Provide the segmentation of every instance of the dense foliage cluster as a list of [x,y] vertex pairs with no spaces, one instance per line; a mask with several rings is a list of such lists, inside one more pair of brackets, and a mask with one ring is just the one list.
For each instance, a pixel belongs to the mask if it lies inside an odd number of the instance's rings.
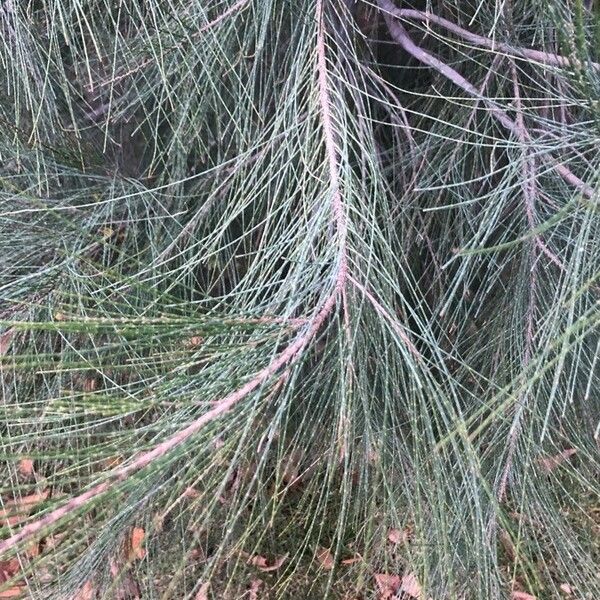
[[[0,588],[36,598],[202,598],[240,598],[258,565],[265,598],[382,597],[410,577],[405,597],[499,599],[518,591],[540,598],[598,598],[600,449],[600,14],[597,1],[571,0],[4,0],[0,1],[0,574]],[[132,546],[131,531],[144,533],[143,551]]]

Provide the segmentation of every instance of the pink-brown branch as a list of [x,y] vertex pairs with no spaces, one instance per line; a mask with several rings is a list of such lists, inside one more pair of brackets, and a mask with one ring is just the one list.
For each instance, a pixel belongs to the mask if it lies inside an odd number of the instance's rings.
[[0,543],[0,555],[22,541],[36,534],[67,516],[72,514],[88,502],[108,491],[118,482],[126,479],[132,474],[140,470],[169,453],[173,449],[180,446],[205,426],[228,412],[241,400],[256,390],[280,369],[289,363],[295,361],[303,350],[319,331],[324,322],[335,306],[338,296],[337,290],[332,293],[314,318],[310,326],[302,333],[281,353],[242,387],[216,403],[212,409],[205,413],[189,425],[149,451],[143,453],[129,463],[113,471],[106,480],[92,487],[85,492],[73,498],[62,506],[50,512],[39,519],[26,525],[19,531]]
[[308,326],[300,333],[292,343],[244,385],[216,403],[213,408],[202,415],[183,429],[157,445],[151,450],[144,452],[127,464],[112,471],[105,480],[93,486],[83,493],[72,498],[62,506],[27,524],[7,539],[0,542],[0,556],[21,542],[50,527],[108,491],[118,483],[164,456],[187,441],[209,423],[229,412],[242,400],[257,390],[281,369],[297,361],[302,352],[315,337],[341,298],[345,303],[345,287],[348,276],[346,244],[347,226],[340,188],[339,162],[331,116],[330,99],[328,86],[323,13],[323,1],[319,0],[317,4],[318,18],[317,41],[317,63],[319,100],[323,124],[324,137],[329,166],[331,186],[331,206],[339,250],[339,258],[335,287]]
[[[471,96],[481,100],[487,107],[494,118],[509,131],[519,137],[519,126],[510,118],[504,110],[488,98],[481,97],[473,84],[446,63],[424,50],[415,43],[401,23],[396,19],[398,10],[389,0],[377,0],[378,4],[384,15],[389,32],[395,41],[407,52],[420,62],[434,69]],[[566,166],[557,162],[552,156],[542,155],[542,159],[548,163],[565,181],[577,189],[586,197],[592,199],[596,192],[591,186],[580,179]],[[526,130],[525,135],[528,142],[532,142],[530,134]]]
[[316,7],[318,17],[317,42],[318,95],[324,138],[325,147],[329,166],[331,203],[335,219],[338,238],[339,256],[338,286],[343,290],[348,275],[348,263],[346,247],[347,230],[347,219],[341,193],[341,179],[339,167],[339,152],[337,146],[331,111],[332,102],[329,87],[326,51],[323,0],[318,0]]
[[[563,67],[571,67],[578,66],[576,61],[560,55],[521,47],[514,47],[509,44],[493,40],[487,37],[476,34],[444,18],[427,11],[397,8],[394,12],[395,16],[409,20],[427,23],[433,23],[451,32],[474,45],[496,51],[500,51],[510,56],[519,57],[549,65]],[[589,61],[588,65],[595,69],[600,69],[600,64]]]

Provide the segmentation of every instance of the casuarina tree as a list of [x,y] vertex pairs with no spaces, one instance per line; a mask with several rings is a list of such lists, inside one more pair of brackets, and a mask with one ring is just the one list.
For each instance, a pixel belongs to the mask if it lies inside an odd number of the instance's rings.
[[600,386],[600,14],[597,2],[582,0],[1,0],[0,5],[0,597],[57,598],[341,598],[526,599],[599,597]]

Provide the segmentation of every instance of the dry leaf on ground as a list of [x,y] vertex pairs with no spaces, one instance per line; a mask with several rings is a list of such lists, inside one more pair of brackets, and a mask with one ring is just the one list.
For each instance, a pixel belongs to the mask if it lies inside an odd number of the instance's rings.
[[201,496],[201,493],[193,487],[189,486],[190,487],[187,487],[183,493],[183,497],[190,499],[195,499]]
[[91,393],[95,391],[97,388],[97,380],[91,377],[88,377],[83,380],[83,384],[82,385],[83,391],[87,393]]
[[18,471],[21,476],[26,477],[30,477],[34,474],[33,464],[33,460],[26,458],[22,458],[18,464]]
[[114,560],[110,560],[109,567],[113,578],[118,579],[118,587],[114,590],[114,594],[111,598],[111,600],[131,600],[132,598],[139,599],[140,595],[139,586],[131,574],[121,568]]
[[0,599],[10,598],[14,598],[23,597],[24,587],[17,586],[13,586],[0,591]]
[[263,583],[261,580],[257,579],[253,579],[250,584],[250,586],[248,590],[249,598],[251,600],[259,600],[258,592]]
[[17,558],[13,558],[6,561],[0,561],[0,583],[3,583],[8,580],[12,577],[19,572],[20,568],[19,562]]
[[512,600],[537,600],[536,597],[530,594],[524,592],[518,591],[513,591],[512,594]]
[[509,559],[512,561],[516,560],[517,550],[509,534],[505,529],[501,528],[499,531],[499,540],[501,544]]
[[91,581],[87,580],[83,587],[78,590],[72,598],[71,600],[94,600],[96,591]]
[[101,463],[103,470],[111,470],[119,466],[123,461],[123,457],[119,455],[115,456],[111,456],[104,459]]
[[326,570],[332,570],[334,567],[334,558],[332,554],[329,549],[319,546],[315,554],[315,558],[319,563],[322,568]]
[[24,497],[11,500],[5,502],[3,507],[0,507],[0,526],[9,525],[14,525],[18,524],[27,518],[33,509],[47,498],[49,494],[48,490],[41,492],[37,492]]
[[[20,565],[18,559],[14,558],[6,561],[0,561],[0,590],[4,584],[20,572]],[[12,585],[0,591],[0,598],[14,598],[22,596],[24,589],[23,585]]]
[[560,585],[559,588],[563,593],[569,596],[573,594],[573,591],[570,585],[565,583]]
[[193,336],[188,340],[186,345],[190,348],[196,348],[200,346],[204,343],[204,338],[200,336]]
[[270,565],[265,557],[260,555],[253,556],[249,558],[248,563],[256,567],[260,570],[264,572],[269,572],[274,571],[278,569],[283,565],[289,555],[287,554],[283,556],[278,558]]
[[143,528],[137,527],[133,527],[131,534],[129,544],[128,560],[131,561],[137,559],[142,560],[146,555],[146,551],[143,547],[143,543],[145,536],[145,532]]
[[420,585],[414,573],[410,573],[403,576],[400,589],[403,592],[410,597],[416,599],[422,599],[422,590]]
[[194,598],[194,600],[208,600],[208,596],[209,582],[205,582],[207,583],[202,584],[199,589]]
[[299,450],[294,450],[284,459],[282,473],[282,478],[283,482],[289,485],[298,484],[302,478],[300,472],[300,467],[303,456]]
[[0,357],[6,354],[9,348],[15,333],[14,329],[10,329],[0,334]]
[[544,472],[549,473],[568,460],[572,456],[578,451],[572,447],[571,449],[567,449],[553,456],[538,459],[541,467]]
[[196,561],[202,561],[207,559],[207,557],[204,551],[201,547],[195,547],[191,552],[189,556],[191,560]]
[[387,539],[394,544],[400,544],[404,543],[408,541],[408,535],[407,531],[403,530],[395,529],[389,529]]
[[391,575],[379,573],[374,575],[378,590],[380,594],[377,600],[391,600],[397,593],[401,584],[401,578],[397,575]]
[[25,554],[30,558],[34,558],[40,555],[41,550],[40,547],[40,542],[38,541],[28,545],[25,549]]
[[67,532],[58,533],[48,534],[48,536],[44,538],[44,546],[46,550],[53,549],[57,548],[64,538],[67,537]]
[[369,449],[368,454],[367,452],[367,457],[369,464],[374,465],[376,465],[380,463],[380,453],[375,449]]

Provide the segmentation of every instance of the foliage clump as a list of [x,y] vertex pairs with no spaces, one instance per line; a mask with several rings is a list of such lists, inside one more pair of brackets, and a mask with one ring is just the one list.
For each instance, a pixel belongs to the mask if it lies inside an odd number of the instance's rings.
[[149,0],[4,0],[0,5],[0,443],[0,592],[39,598],[86,598],[323,597],[505,598],[600,597],[598,580],[600,233],[598,180],[600,172],[600,15],[596,4],[582,0],[507,1],[419,0]]

